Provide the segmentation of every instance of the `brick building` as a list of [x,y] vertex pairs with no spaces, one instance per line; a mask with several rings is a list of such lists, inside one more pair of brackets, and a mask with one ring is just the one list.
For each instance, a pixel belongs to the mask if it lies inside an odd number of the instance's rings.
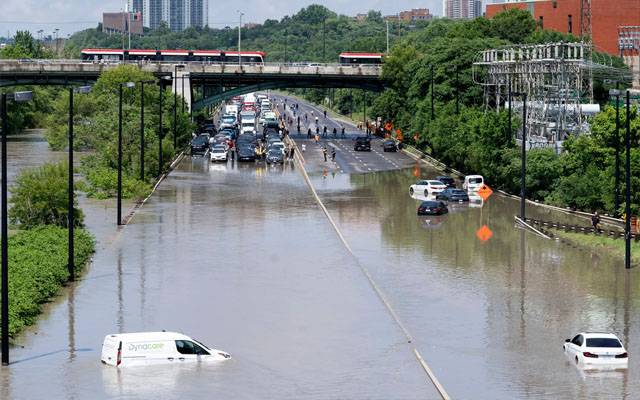
[[408,22],[412,21],[416,21],[429,20],[433,18],[428,9],[424,8],[420,8],[418,9],[414,9],[406,11],[399,12],[399,20]]
[[[628,26],[640,26],[640,0],[591,0],[591,21],[593,42],[597,50],[613,54],[619,54],[618,41],[618,35],[619,27]],[[487,5],[486,15],[489,19],[505,9],[516,8],[530,11],[538,23],[544,28],[566,33],[571,33],[576,36],[581,36],[581,0],[538,0],[536,1],[520,1]]]
[[130,29],[131,34],[138,35],[143,35],[143,29],[142,12],[136,12],[131,13],[123,12],[118,12],[116,13],[103,13],[103,31],[106,33],[128,33]]

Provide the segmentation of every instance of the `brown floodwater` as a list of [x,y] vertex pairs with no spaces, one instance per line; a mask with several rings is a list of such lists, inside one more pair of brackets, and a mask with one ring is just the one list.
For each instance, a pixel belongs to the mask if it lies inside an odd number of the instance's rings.
[[[640,354],[640,319],[637,312],[640,306],[640,278],[637,267],[627,272],[620,258],[540,238],[515,226],[513,216],[519,213],[519,202],[495,194],[480,206],[452,205],[450,214],[439,217],[418,217],[415,212],[420,201],[409,196],[409,186],[417,177],[432,178],[440,173],[421,166],[403,171],[355,175],[315,176],[314,185],[360,261],[371,273],[403,323],[415,338],[417,346],[451,396],[457,399],[477,399],[552,398],[557,399],[640,398],[640,361],[633,355]],[[621,371],[582,371],[562,353],[563,340],[581,331],[616,332],[630,353],[629,369]],[[528,206],[528,216],[549,218],[550,213]]]

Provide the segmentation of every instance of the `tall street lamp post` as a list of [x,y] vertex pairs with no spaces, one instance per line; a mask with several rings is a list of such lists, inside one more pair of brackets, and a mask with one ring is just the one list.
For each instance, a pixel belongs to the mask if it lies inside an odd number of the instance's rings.
[[81,93],[89,93],[91,89],[89,85],[75,88],[71,87],[69,89],[69,105],[68,128],[68,163],[69,167],[68,174],[68,253],[68,272],[70,281],[75,281],[75,263],[74,234],[75,223],[74,208],[74,176],[73,167],[74,163],[73,152],[74,134],[73,130],[74,110],[74,92]]
[[9,313],[8,274],[8,211],[7,200],[8,196],[7,191],[7,151],[8,111],[7,106],[9,98],[16,102],[24,102],[32,100],[32,92],[28,92],[4,93],[0,94],[0,115],[2,119],[2,127],[1,140],[2,144],[1,157],[1,165],[2,169],[0,191],[1,189],[1,263],[2,285],[0,299],[2,306],[0,311],[1,325],[1,361],[2,365],[9,365]]
[[626,172],[625,176],[626,190],[625,221],[625,269],[631,269],[631,154],[631,134],[630,123],[631,115],[630,92],[628,89],[626,92],[626,132],[625,137],[626,157],[625,168]]
[[174,92],[173,123],[173,138],[174,152],[177,148],[177,73],[178,69],[184,69],[185,65],[174,65]]
[[145,125],[144,117],[145,107],[145,100],[144,87],[145,83],[150,84],[156,82],[152,80],[148,80],[146,81],[140,81],[141,89],[141,98],[140,121],[140,180],[144,182],[145,173],[144,175],[145,166],[144,168],[145,150],[145,137],[144,133]]
[[242,65],[241,56],[241,34],[242,18],[244,14],[244,13],[238,10],[237,11],[239,14],[238,36],[238,61],[240,69],[241,69]]
[[136,86],[134,82],[119,83],[119,106],[118,129],[118,157],[117,164],[118,162],[117,185],[117,224],[119,227],[122,223],[122,154],[122,106],[123,102],[122,97],[123,91],[123,87],[132,88]]

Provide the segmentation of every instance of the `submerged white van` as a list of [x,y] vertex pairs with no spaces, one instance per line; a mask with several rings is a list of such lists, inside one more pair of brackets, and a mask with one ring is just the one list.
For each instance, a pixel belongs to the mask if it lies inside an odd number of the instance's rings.
[[230,358],[229,354],[220,350],[209,348],[196,340],[182,334],[173,332],[141,332],[135,333],[112,334],[105,336],[102,348],[101,361],[105,364],[117,367],[156,364],[175,364],[193,362],[223,361]]

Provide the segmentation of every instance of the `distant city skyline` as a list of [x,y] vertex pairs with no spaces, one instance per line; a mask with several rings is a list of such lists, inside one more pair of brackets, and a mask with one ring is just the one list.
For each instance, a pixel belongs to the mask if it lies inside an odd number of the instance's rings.
[[[125,9],[128,0],[1,0],[0,5],[0,36],[13,35],[16,30],[30,30],[35,36],[38,30],[43,30],[43,36],[53,35],[54,29],[59,28],[59,37],[65,37],[69,34],[85,29],[95,27],[102,19],[102,12],[116,12]],[[209,26],[213,28],[221,28],[225,26],[238,27],[238,9],[244,13],[243,22],[261,23],[268,19],[280,19],[287,15],[291,15],[312,4],[319,4],[321,1],[297,0],[246,0],[242,2],[209,2]],[[399,0],[392,2],[381,0],[365,0],[357,2],[346,0],[324,0],[321,4],[340,14],[353,16],[372,10],[381,11],[383,15],[394,14],[414,8],[428,8],[433,15],[442,16],[442,0]]]

